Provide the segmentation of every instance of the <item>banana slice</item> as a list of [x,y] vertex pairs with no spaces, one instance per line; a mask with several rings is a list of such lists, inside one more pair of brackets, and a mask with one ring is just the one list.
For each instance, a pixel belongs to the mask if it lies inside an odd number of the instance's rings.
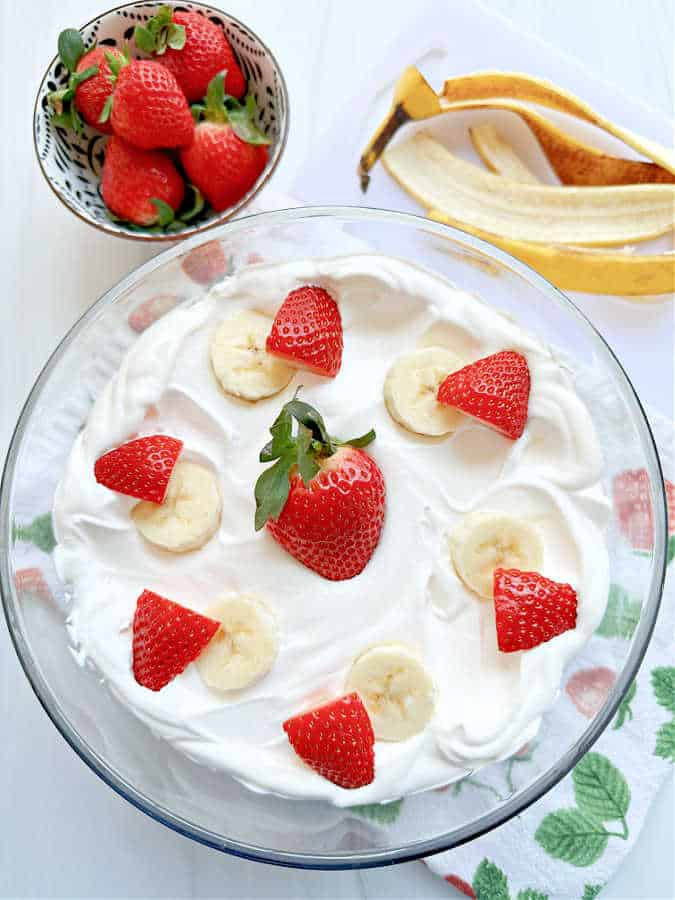
[[269,671],[275,661],[277,650],[277,630],[274,615],[264,603],[253,596],[241,594],[228,594],[206,611],[206,615],[221,622],[221,627],[196,661],[197,668],[203,680],[209,687],[220,690],[234,690],[243,688],[259,679]]
[[261,313],[249,310],[242,310],[221,323],[212,336],[210,347],[211,364],[216,377],[225,393],[253,402],[273,395],[286,388],[296,370],[266,352],[266,340],[274,321]]
[[132,509],[131,516],[137,528],[146,540],[163,549],[177,553],[199,549],[214,535],[220,525],[222,505],[220,493],[215,475],[210,469],[195,463],[179,461],[175,465],[168,484],[165,500],[160,504],[143,501]]
[[478,511],[465,516],[452,531],[449,541],[452,560],[458,575],[467,586],[482,597],[493,598],[493,569],[500,567],[540,571],[543,560],[543,543],[536,529],[526,521],[501,512],[491,511]]
[[384,397],[387,408],[393,419],[411,432],[429,436],[441,436],[454,431],[462,420],[462,413],[439,403],[436,398],[438,387],[447,375],[461,368],[463,364],[456,354],[443,347],[432,346],[416,350],[399,358],[389,370],[384,385]]
[[435,694],[433,682],[428,672],[409,648],[401,644],[381,644],[364,651],[354,662],[347,678],[346,687],[347,692],[358,691],[369,713],[376,738],[388,741],[402,741],[422,731],[431,719],[435,705]]

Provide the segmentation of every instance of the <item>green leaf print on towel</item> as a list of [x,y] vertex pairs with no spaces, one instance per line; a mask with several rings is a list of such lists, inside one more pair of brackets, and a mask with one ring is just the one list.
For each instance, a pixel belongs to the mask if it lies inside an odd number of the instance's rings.
[[610,587],[606,611],[604,616],[595,633],[600,636],[610,638],[622,638],[627,640],[631,638],[639,621],[641,604],[629,595],[626,590],[618,585],[612,584]]
[[671,762],[675,762],[675,667],[656,667],[651,674],[651,680],[657,703],[672,714],[671,721],[662,725],[657,732],[654,753],[655,755]]
[[[476,900],[510,900],[510,896],[507,877],[499,867],[486,858],[481,861],[475,872],[472,885]],[[528,888],[518,892],[516,900],[548,900],[548,895],[534,889]]]
[[359,805],[350,807],[351,812],[371,820],[379,824],[386,825],[394,823],[399,815],[403,800],[399,800],[388,803],[378,804],[379,803]]
[[637,680],[633,680],[628,689],[624,698],[621,702],[613,725],[613,730],[618,730],[624,725],[625,721],[633,719],[633,714],[631,704],[635,696],[637,688]]
[[[535,834],[535,839],[549,855],[578,867],[588,866],[596,862],[604,853],[610,836],[626,840],[629,834],[626,818],[630,802],[630,789],[622,773],[604,755],[590,751],[576,766],[572,774],[577,808],[562,809],[545,816]],[[621,822],[621,832],[606,828],[604,823],[615,821]]]
[[29,525],[20,526],[14,523],[12,529],[12,541],[24,541],[32,543],[46,554],[51,554],[56,544],[53,529],[51,511],[35,518]]

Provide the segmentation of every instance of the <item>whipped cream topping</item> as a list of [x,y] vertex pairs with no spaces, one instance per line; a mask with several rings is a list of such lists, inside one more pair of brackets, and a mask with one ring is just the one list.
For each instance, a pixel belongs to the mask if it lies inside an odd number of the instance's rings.
[[[608,560],[602,530],[609,510],[600,487],[602,458],[592,422],[569,377],[546,346],[497,311],[432,274],[400,260],[372,253],[337,258],[252,266],[222,283],[203,299],[165,315],[136,341],[94,406],[72,450],[54,502],[57,571],[72,588],[68,625],[78,660],[91,663],[117,697],[155,733],[197,761],[230,774],[255,789],[293,797],[321,798],[340,806],[387,800],[454,781],[471,770],[514,753],[537,732],[542,715],[556,700],[564,665],[582,646],[602,619],[608,587]],[[255,533],[253,487],[261,468],[257,458],[274,417],[301,384],[303,398],[321,411],[332,434],[347,436],[376,428],[377,440],[367,448],[385,474],[388,507],[380,544],[362,574],[348,581],[328,582],[293,559],[265,531]],[[347,792],[319,776],[296,757],[281,727],[285,719],[342,693],[351,662],[366,648],[382,641],[412,645],[432,674],[438,695],[434,717],[424,732],[401,743],[376,742],[376,780],[364,788]],[[193,664],[157,694],[135,683],[131,667],[131,624],[137,598],[146,587],[202,613],[220,595],[234,590],[257,595],[276,611],[280,649],[274,667],[262,680],[240,691],[224,693],[207,688]],[[544,542],[543,575],[573,584],[578,593],[577,627],[528,652],[504,654],[497,651],[493,604],[474,595],[456,576],[448,549],[448,533],[463,514],[479,509],[508,511],[535,524]],[[532,379],[528,425],[516,443],[468,418],[454,434],[442,439],[419,438],[399,427],[385,410],[382,387],[389,366],[398,356],[420,345],[446,345],[468,362],[506,348],[526,356]],[[220,322],[239,308],[251,308],[273,316],[289,290],[308,283],[322,285],[336,298],[342,314],[345,346],[342,369],[334,380],[299,371],[283,393],[251,405],[222,394],[209,367],[209,338]],[[214,538],[198,551],[176,555],[157,550],[140,536],[128,514],[136,501],[96,484],[93,471],[97,456],[137,434],[168,433],[184,440],[183,458],[209,464],[218,475],[224,503],[221,527]]]

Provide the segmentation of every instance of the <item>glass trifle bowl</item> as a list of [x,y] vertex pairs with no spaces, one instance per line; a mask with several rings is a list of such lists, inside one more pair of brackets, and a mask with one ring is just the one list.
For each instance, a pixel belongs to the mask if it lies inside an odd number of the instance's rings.
[[[205,845],[260,861],[299,867],[333,869],[378,866],[422,857],[455,847],[500,825],[544,795],[572,768],[608,725],[637,672],[656,622],[666,564],[666,507],[661,468],[648,423],[628,378],[604,340],[568,298],[525,265],[480,239],[420,217],[371,208],[304,208],[264,213],[230,222],[209,234],[182,242],[138,268],[96,302],[63,339],[38,378],[19,419],[5,466],[0,503],[2,597],[8,626],[22,666],[44,710],[77,754],[113,789],[156,820]],[[609,640],[605,619],[582,651],[584,667],[608,669],[614,674],[591,704],[583,704],[583,716],[563,716],[572,694],[562,690],[544,717],[535,740],[519,754],[480,770],[486,790],[462,790],[476,780],[472,771],[446,791],[427,790],[384,805],[340,807],[321,801],[291,799],[250,789],[231,777],[197,762],[157,736],[110,692],[97,670],[79,659],[66,626],[71,599],[54,568],[50,510],[70,449],[97,396],[147,326],[169,310],[201,299],[215,278],[227,277],[262,263],[328,258],[363,252],[386,254],[417,265],[478,296],[537,336],[565,365],[592,418],[604,456],[603,487],[608,498],[620,473],[637,473],[650,505],[651,547],[636,553],[617,508],[606,530],[611,582],[629,586],[633,618],[621,641]],[[563,677],[563,686],[578,664],[574,659]]]

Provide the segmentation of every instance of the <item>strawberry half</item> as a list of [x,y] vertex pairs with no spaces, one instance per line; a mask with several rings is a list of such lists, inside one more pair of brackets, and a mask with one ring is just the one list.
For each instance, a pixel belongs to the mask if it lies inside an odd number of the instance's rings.
[[244,105],[224,92],[224,76],[221,72],[209,84],[205,105],[193,105],[193,114],[200,120],[195,129],[193,141],[181,151],[181,162],[190,180],[208,200],[215,211],[222,211],[235,204],[253,187],[267,164],[270,140],[254,125],[256,109],[254,98],[249,94]]
[[153,691],[159,691],[197,658],[219,629],[220,623],[145,589],[138,599],[133,622],[133,672],[135,680],[141,685]]
[[555,582],[535,572],[525,572],[518,570],[497,568],[494,572],[494,604],[498,647],[503,653],[531,649],[563,633],[576,627],[577,611],[577,593],[569,584]]
[[271,331],[266,343],[267,352],[321,375],[335,378],[341,367],[343,347],[343,336],[340,312],[336,302],[325,289],[315,286],[303,286],[289,293],[276,314]]
[[107,144],[101,180],[101,195],[108,210],[120,219],[144,227],[160,223],[164,225],[173,220],[173,215],[181,204],[184,196],[184,183],[172,161],[160,150],[142,150],[126,142],[118,136],[112,136]]
[[530,386],[530,374],[527,361],[523,355],[514,351],[502,351],[472,363],[449,375],[439,386],[437,398],[440,403],[454,407],[466,414],[488,425],[508,437],[515,440],[522,435],[527,421]]
[[160,504],[164,501],[169,480],[183,445],[183,441],[164,435],[155,435],[132,440],[105,454],[96,461],[94,468],[95,477],[97,482],[114,491],[143,500]]
[[[385,514],[385,486],[382,473],[373,459],[361,449],[375,439],[374,431],[353,440],[342,442],[329,435],[320,414],[307,403],[294,399],[285,405],[271,428],[272,439],[260,453],[260,462],[277,461],[258,478],[255,489],[256,506],[255,525],[257,531],[265,525],[276,541],[301,563],[329,580],[344,580],[356,576],[365,568],[379,542]],[[297,434],[293,436],[293,418],[298,422]]]
[[374,779],[374,735],[369,716],[357,693],[352,693],[308,712],[288,719],[282,724],[290,743],[297,755],[321,776],[344,789],[356,789],[370,784]]
[[188,100],[192,102],[203,99],[214,76],[220,72],[226,72],[225,87],[227,93],[240,99],[246,91],[246,80],[237,62],[231,46],[221,28],[201,13],[175,10],[168,5],[163,7],[143,26],[137,25],[134,31],[134,38],[139,48],[148,53],[153,53],[174,75]]

